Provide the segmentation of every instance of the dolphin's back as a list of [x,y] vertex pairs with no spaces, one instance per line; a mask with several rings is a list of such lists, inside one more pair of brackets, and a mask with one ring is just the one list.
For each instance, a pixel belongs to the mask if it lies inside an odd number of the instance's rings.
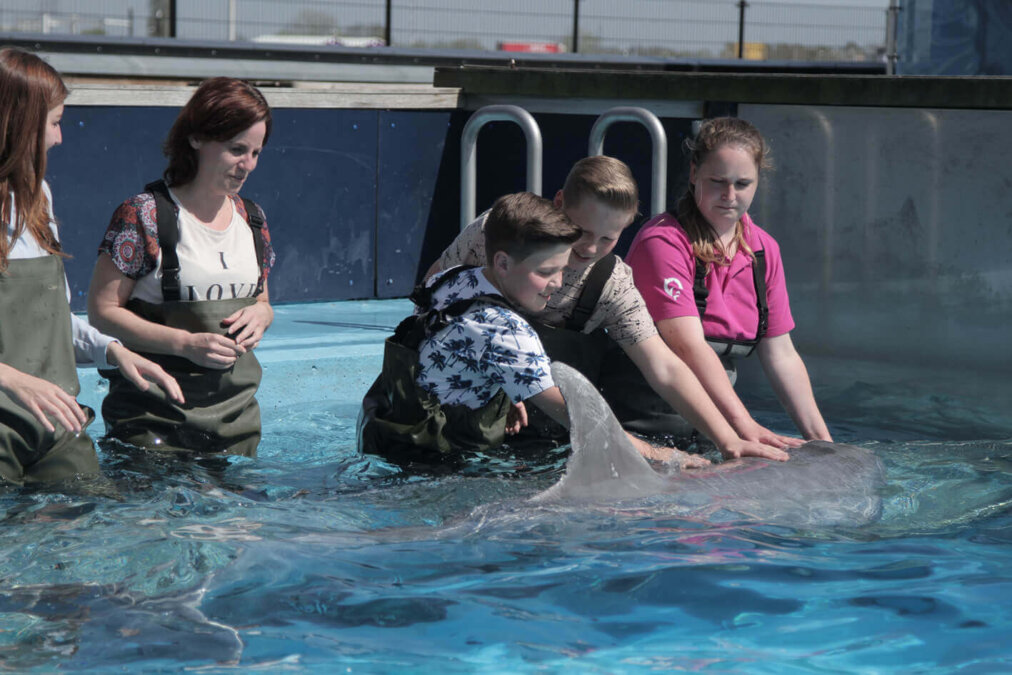
[[783,462],[748,457],[703,469],[694,469],[668,476],[657,473],[633,447],[603,398],[579,372],[561,362],[552,363],[553,378],[562,391],[570,415],[572,453],[564,475],[557,484],[534,499],[541,501],[550,500],[612,501],[665,493],[679,506],[723,517],[744,517],[791,525],[861,525],[877,519],[881,516],[881,488],[884,483],[884,471],[880,459],[864,448],[815,440],[791,451],[791,460]]

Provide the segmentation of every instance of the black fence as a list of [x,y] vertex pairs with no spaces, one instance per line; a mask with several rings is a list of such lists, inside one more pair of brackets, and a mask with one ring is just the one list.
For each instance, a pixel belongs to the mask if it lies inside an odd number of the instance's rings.
[[497,0],[208,0],[197,2],[164,0],[5,0],[0,7],[0,31],[118,37],[176,37],[194,40],[283,43],[299,45],[337,44],[356,47],[380,46],[451,48],[532,52],[567,52],[696,58],[807,61],[878,61],[884,59],[888,0],[840,3],[747,0],[516,0],[508,4]]

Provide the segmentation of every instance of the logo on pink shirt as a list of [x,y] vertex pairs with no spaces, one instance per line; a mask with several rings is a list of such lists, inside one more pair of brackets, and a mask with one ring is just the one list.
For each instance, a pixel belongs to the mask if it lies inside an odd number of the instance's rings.
[[672,299],[677,301],[683,289],[683,285],[679,279],[675,277],[671,277],[664,280],[664,290]]

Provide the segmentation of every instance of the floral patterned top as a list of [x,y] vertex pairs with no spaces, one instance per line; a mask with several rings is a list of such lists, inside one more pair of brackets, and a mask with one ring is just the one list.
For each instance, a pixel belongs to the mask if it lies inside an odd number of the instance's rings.
[[[156,217],[156,203],[152,193],[145,192],[127,199],[115,210],[99,248],[99,253],[108,253],[119,271],[127,277],[135,281],[154,273],[160,273],[160,250]],[[261,267],[259,282],[262,287],[276,259],[265,217],[260,209],[264,222],[262,229],[264,244],[264,259]],[[244,221],[249,221],[244,201],[236,195],[230,195],[234,208]]]
[[[550,361],[536,332],[519,314],[504,307],[477,301],[467,311],[451,320],[448,326],[425,339],[420,346],[418,384],[437,398],[442,404],[466,406],[471,409],[477,409],[489,402],[501,388],[513,402],[523,401],[554,386],[550,371]],[[478,267],[461,272],[433,293],[433,308],[441,309],[459,300],[485,295],[500,295]],[[430,279],[430,286],[447,271]]]

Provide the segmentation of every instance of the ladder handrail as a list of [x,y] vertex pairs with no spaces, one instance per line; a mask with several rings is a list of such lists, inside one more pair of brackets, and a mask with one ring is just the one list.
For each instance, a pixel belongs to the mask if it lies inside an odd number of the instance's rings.
[[542,191],[542,165],[543,143],[539,126],[530,113],[517,105],[490,105],[479,109],[469,118],[462,132],[461,145],[461,230],[474,219],[476,207],[476,145],[478,133],[485,124],[492,121],[512,121],[518,124],[523,131],[526,139],[526,183],[528,191],[540,195]]
[[667,174],[667,137],[660,120],[650,111],[640,107],[614,107],[599,115],[591,130],[588,146],[588,156],[602,155],[605,135],[611,124],[621,121],[638,122],[645,126],[651,137],[652,143],[651,168],[652,172],[651,185],[651,216],[661,213],[666,209]]

